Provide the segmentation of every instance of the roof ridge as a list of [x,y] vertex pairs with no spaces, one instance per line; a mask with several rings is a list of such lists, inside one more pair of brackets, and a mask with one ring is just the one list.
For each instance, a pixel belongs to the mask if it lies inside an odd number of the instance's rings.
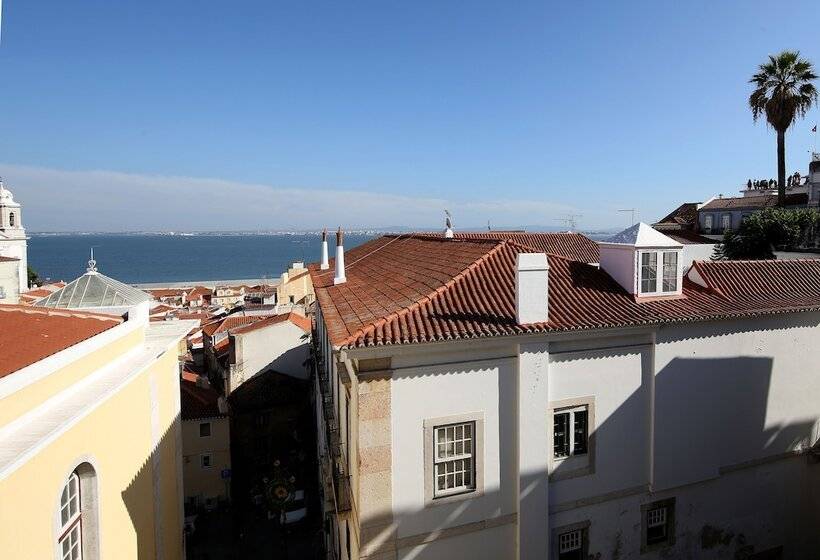
[[411,304],[378,319],[374,322],[362,327],[351,333],[339,345],[345,345],[368,333],[375,331],[376,328],[395,319],[399,319],[420,308],[424,305],[462,280],[468,274],[497,253],[508,244],[505,240],[493,240],[495,246],[475,260],[452,278],[434,290]]
[[47,308],[28,305],[5,305],[0,305],[0,311],[10,312],[17,311],[29,314],[38,314],[52,316],[82,318],[87,318],[101,320],[108,320],[118,322],[124,322],[123,318],[116,315],[111,315],[102,313],[98,313],[58,308]]

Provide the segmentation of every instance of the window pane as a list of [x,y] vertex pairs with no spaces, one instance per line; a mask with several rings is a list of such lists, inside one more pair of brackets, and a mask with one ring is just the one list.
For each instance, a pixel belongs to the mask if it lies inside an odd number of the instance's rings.
[[664,252],[663,257],[663,284],[662,288],[664,292],[673,292],[677,290],[677,252]]
[[657,291],[657,253],[653,252],[646,252],[641,254],[641,292],[645,293]]
[[583,410],[574,412],[574,445],[573,454],[578,455],[587,454],[588,424],[588,414],[587,410]]
[[558,458],[562,458],[569,455],[569,433],[568,429],[569,425],[569,413],[556,413],[554,416],[554,457]]

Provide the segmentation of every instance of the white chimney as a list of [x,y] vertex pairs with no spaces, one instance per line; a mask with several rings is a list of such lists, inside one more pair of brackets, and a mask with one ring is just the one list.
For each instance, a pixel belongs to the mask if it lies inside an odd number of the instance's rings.
[[321,260],[320,269],[325,270],[329,268],[328,256],[327,233],[326,227],[322,233],[322,237]]
[[336,234],[336,246],[335,269],[334,285],[340,284],[346,282],[344,257],[343,238],[343,232],[340,226]]
[[548,321],[548,297],[549,267],[546,253],[519,253],[517,257],[516,276],[516,320],[518,324],[542,323]]

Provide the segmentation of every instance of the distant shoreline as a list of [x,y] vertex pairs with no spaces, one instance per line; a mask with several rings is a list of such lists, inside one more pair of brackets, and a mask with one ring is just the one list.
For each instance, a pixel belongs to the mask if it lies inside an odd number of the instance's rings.
[[260,278],[252,278],[250,279],[236,279],[187,281],[136,283],[131,285],[142,290],[164,289],[191,288],[197,286],[201,286],[212,289],[218,286],[236,286],[243,285],[250,286],[263,285],[275,286],[280,284],[280,279]]

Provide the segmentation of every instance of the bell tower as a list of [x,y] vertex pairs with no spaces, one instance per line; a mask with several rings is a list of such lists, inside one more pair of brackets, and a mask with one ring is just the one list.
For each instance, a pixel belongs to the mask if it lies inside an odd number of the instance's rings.
[[13,194],[4,185],[0,178],[0,256],[18,259],[18,273],[21,293],[28,291],[27,254],[27,238],[23,227],[20,204],[14,201]]

